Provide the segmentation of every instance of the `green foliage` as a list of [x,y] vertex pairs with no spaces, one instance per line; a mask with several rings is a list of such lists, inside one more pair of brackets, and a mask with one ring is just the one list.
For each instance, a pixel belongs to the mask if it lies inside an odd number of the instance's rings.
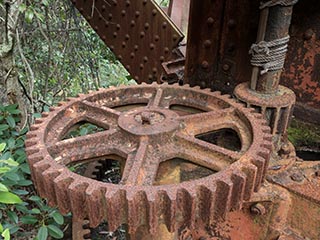
[[55,209],[47,206],[46,202],[39,197],[35,195],[33,186],[30,180],[30,170],[26,161],[26,156],[24,147],[25,135],[28,129],[16,130],[19,123],[19,112],[16,105],[11,105],[7,106],[0,106],[0,197],[0,227],[1,239],[7,240],[11,238],[15,239],[24,238],[32,239],[37,236],[35,239],[42,240],[47,239],[47,235],[59,240],[64,236],[61,227],[64,223],[64,217]]

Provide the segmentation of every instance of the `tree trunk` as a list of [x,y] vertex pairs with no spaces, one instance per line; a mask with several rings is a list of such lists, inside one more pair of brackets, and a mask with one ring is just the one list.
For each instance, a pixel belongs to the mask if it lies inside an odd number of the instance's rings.
[[21,122],[23,126],[27,123],[28,115],[28,101],[23,93],[22,89],[19,83],[18,75],[15,66],[14,56],[15,40],[15,34],[17,26],[19,14],[19,6],[24,0],[17,0],[9,2],[5,0],[0,5],[0,105],[14,104],[18,104],[22,114],[22,120]]

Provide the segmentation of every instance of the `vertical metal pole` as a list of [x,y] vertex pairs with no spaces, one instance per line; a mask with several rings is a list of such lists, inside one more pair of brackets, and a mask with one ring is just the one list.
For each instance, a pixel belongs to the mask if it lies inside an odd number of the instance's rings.
[[[268,8],[264,8],[261,13],[257,42],[265,41],[267,42],[271,41],[285,37],[289,34],[289,29],[291,22],[292,14],[293,10],[293,6],[283,6],[278,5]],[[250,86],[252,90],[262,93],[268,94],[269,93],[274,93],[278,91],[279,83],[282,71],[282,70],[273,71],[269,71],[268,73],[261,75],[260,72],[261,69],[258,67],[254,67],[253,69],[251,82]]]

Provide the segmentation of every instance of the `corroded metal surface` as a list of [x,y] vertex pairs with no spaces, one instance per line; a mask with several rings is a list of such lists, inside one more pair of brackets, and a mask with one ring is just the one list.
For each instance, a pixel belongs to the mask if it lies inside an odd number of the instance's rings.
[[[47,113],[33,125],[26,141],[27,152],[34,182],[40,195],[47,198],[51,205],[57,205],[62,213],[73,212],[74,221],[89,219],[91,227],[95,227],[104,220],[107,220],[112,231],[122,224],[128,224],[130,233],[134,233],[143,225],[152,233],[161,224],[165,224],[170,231],[174,231],[185,225],[195,228],[209,224],[223,218],[231,210],[240,209],[244,201],[249,199],[254,191],[258,190],[264,178],[270,154],[271,140],[269,129],[260,115],[236,102],[226,95],[197,88],[153,84],[100,90],[80,97],[61,104]],[[68,166],[75,163],[91,162],[111,155],[116,155],[126,160],[120,183],[116,184],[100,182],[69,171]],[[181,158],[192,164],[208,169],[214,173],[198,179],[190,177],[175,184],[160,184],[158,171],[166,172],[171,170],[161,165],[175,158]],[[216,143],[210,143],[201,139],[197,136],[222,129],[233,129],[239,136],[242,145],[238,151],[227,149]],[[64,138],[70,128],[81,121],[87,121],[105,129],[104,131],[85,136],[68,139]],[[194,167],[187,170],[192,173]]]
[[158,81],[162,71],[161,64],[162,62],[174,59],[172,52],[177,47],[183,36],[180,31],[153,0],[126,0],[128,1],[110,0],[99,1],[93,0],[71,0],[101,38],[115,54],[119,60],[125,67],[134,79],[138,82],[144,81],[149,82]]

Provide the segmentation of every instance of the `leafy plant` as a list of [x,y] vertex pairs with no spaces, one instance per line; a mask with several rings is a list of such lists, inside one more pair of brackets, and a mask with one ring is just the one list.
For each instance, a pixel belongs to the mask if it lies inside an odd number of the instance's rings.
[[0,231],[1,235],[0,239],[8,240],[11,238],[18,239],[27,238],[29,239],[44,240],[49,236],[56,239],[62,239],[64,234],[60,227],[64,224],[64,218],[57,210],[48,206],[45,201],[36,195],[30,177],[30,170],[26,160],[26,155],[24,147],[25,135],[28,129],[16,130],[19,123],[19,110],[17,110],[17,105],[10,105],[8,106],[0,106],[0,197]]

